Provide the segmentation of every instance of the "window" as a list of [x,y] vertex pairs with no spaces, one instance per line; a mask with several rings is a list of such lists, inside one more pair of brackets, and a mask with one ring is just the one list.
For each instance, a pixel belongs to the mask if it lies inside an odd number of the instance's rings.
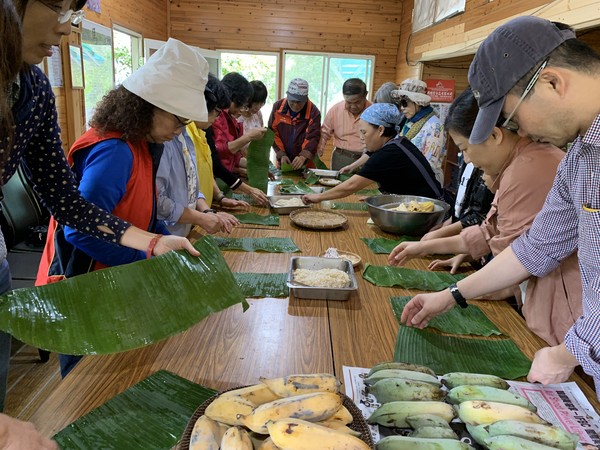
[[115,26],[113,29],[114,45],[114,55],[115,85],[120,85],[123,81],[143,64],[142,42],[142,38],[140,34],[131,31],[124,28]]
[[86,80],[84,93],[85,105],[85,123],[88,124],[92,117],[96,105],[106,93],[114,87],[114,71],[112,53],[112,34],[111,29],[86,20],[84,20],[82,26],[82,44],[84,79]]
[[268,94],[265,106],[261,110],[262,115],[266,125],[269,116],[271,112],[273,103],[278,99],[278,72],[279,55],[276,53],[266,53],[231,51],[221,51],[221,77],[226,74],[232,72],[238,72],[249,80],[247,81],[259,80],[263,82],[267,88]]
[[368,91],[372,92],[372,74],[374,62],[374,56],[313,53],[285,51],[284,56],[284,82],[282,86],[282,97],[290,81],[294,78],[302,78],[307,80],[309,84],[309,98],[319,109],[323,116],[336,103],[343,100],[341,89],[344,81],[350,78],[360,78],[366,83]]

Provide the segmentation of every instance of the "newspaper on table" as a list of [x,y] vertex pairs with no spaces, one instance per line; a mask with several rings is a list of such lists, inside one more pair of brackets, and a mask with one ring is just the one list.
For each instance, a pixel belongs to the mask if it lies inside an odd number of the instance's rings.
[[[600,417],[575,382],[546,385],[518,382],[507,380],[510,386],[509,390],[525,397],[537,407],[537,414],[549,423],[562,427],[567,431],[579,435],[580,439],[577,450],[600,450]],[[364,381],[371,369],[343,366],[343,376],[346,395],[352,399],[366,419],[380,406],[373,395],[366,393]],[[461,440],[468,443],[476,448],[481,448],[468,434],[464,426],[457,418],[452,426]],[[383,437],[395,433],[391,429],[376,425],[369,425],[374,442],[378,441]]]

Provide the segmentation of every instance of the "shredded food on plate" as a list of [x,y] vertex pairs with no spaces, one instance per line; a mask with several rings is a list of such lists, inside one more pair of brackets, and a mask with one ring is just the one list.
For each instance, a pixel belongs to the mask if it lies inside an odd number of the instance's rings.
[[302,202],[301,198],[295,197],[287,199],[280,199],[275,202],[275,206],[280,207],[300,206],[304,206],[303,202]]
[[345,272],[338,269],[321,269],[317,270],[305,269],[295,269],[293,272],[293,281],[304,285],[316,287],[345,288],[349,286],[350,282],[350,276]]

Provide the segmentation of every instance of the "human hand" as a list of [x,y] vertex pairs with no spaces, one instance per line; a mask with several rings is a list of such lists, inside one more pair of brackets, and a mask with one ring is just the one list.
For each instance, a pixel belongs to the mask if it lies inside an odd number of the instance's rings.
[[209,212],[205,213],[202,213],[198,220],[197,224],[210,234],[213,234],[222,231],[226,231],[223,223],[217,214]]
[[49,439],[43,436],[39,433],[31,422],[24,422],[10,417],[4,414],[0,414],[0,448],[6,450],[58,450],[59,448],[55,441]]
[[560,383],[566,381],[572,373],[574,369],[579,363],[573,355],[568,351],[563,343],[553,347],[546,347],[539,350],[535,353],[531,368],[527,377],[527,380],[532,383],[539,382],[545,385],[548,384]]
[[247,178],[247,169],[239,166],[235,168],[235,172],[239,174],[242,177]]
[[421,329],[425,327],[432,318],[449,310],[455,305],[455,301],[448,289],[439,292],[427,294],[419,294],[412,298],[405,306],[402,312],[401,318],[401,322],[407,326],[417,327]]
[[268,204],[268,198],[264,192],[259,189],[246,185],[245,192],[252,197],[253,200],[258,204],[262,206],[267,206]]
[[268,175],[268,179],[271,181],[275,181],[275,177],[274,173],[269,170]]
[[246,132],[245,135],[247,135],[250,141],[254,141],[259,140],[263,138],[267,130],[266,128],[255,128]]
[[419,242],[411,242],[405,241],[396,246],[392,251],[388,257],[388,261],[389,265],[396,266],[402,266],[411,259],[415,257],[421,256],[421,247]]
[[287,164],[291,165],[291,161],[290,161],[288,156],[282,156],[281,161],[280,159],[280,164],[283,165],[283,164]]
[[306,194],[301,197],[302,201],[305,205],[307,205],[315,203],[319,203],[322,201],[320,197],[320,194]]
[[221,200],[220,204],[222,207],[231,208],[242,208],[246,209],[250,207],[250,205],[246,202],[241,200],[237,200],[225,197]]
[[222,223],[222,227],[225,232],[230,233],[234,227],[240,224],[239,220],[234,216],[228,213],[224,212],[219,212],[218,211],[217,216],[221,221]]
[[348,165],[343,167],[339,170],[339,174],[350,173],[352,172],[353,168],[352,169],[351,165]]
[[291,164],[292,164],[292,168],[295,170],[301,169],[303,166],[306,160],[307,159],[303,156],[299,156],[301,155],[295,157]]
[[184,249],[189,253],[194,256],[200,256],[200,253],[195,249],[191,243],[187,238],[173,235],[165,235],[160,238],[157,242],[153,250],[153,255],[156,256],[175,250]]
[[459,254],[449,259],[443,260],[437,259],[431,262],[428,266],[428,270],[437,270],[444,267],[450,267],[450,273],[455,274],[457,270],[462,264],[464,262],[469,259],[470,256],[466,254]]
[[324,146],[323,148],[317,149],[317,155],[320,157],[322,157],[324,153]]

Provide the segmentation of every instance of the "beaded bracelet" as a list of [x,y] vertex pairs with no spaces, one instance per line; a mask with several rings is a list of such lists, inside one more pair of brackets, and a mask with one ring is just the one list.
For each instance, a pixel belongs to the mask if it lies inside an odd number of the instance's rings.
[[155,248],[160,238],[164,237],[163,236],[162,234],[157,234],[152,238],[146,251],[146,258],[148,259],[152,257],[153,255],[154,248]]

